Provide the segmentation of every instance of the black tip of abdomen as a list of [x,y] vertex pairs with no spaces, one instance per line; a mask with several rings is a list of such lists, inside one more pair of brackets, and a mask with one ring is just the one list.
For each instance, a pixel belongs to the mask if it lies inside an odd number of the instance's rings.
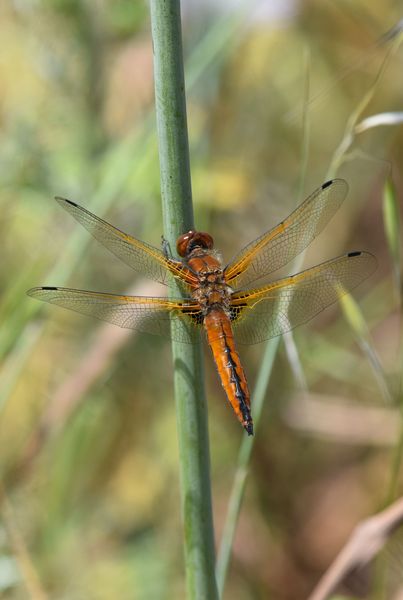
[[249,422],[244,423],[244,427],[249,436],[254,435],[253,422],[251,421]]

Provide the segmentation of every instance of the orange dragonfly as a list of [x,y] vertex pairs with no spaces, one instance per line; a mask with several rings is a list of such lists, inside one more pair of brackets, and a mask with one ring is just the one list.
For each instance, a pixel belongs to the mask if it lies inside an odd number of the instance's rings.
[[99,241],[119,258],[139,273],[168,286],[181,287],[184,297],[170,298],[126,296],[56,287],[36,287],[27,292],[32,297],[110,322],[124,328],[165,335],[182,342],[188,341],[183,332],[183,324],[192,329],[204,328],[220,378],[228,399],[237,417],[249,435],[253,435],[253,423],[250,406],[250,395],[245,375],[234,340],[242,344],[254,344],[282,334],[307,321],[355,287],[376,269],[376,258],[368,252],[355,251],[330,260],[291,276],[250,288],[250,284],[262,279],[281,268],[304,250],[321,231],[343,202],[348,190],[347,183],[341,179],[334,179],[322,185],[282,222],[247,245],[223,268],[219,256],[214,249],[213,238],[207,233],[190,230],[177,239],[177,252],[181,260],[173,259],[165,244],[161,250],[136,239],[114,227],[73,202],[59,197],[55,199]]

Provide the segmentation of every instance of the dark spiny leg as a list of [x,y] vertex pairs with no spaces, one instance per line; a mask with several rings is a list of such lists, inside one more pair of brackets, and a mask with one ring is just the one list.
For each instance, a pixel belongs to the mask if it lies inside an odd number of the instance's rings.
[[166,258],[172,260],[173,258],[169,241],[164,238],[164,236],[161,236],[161,241],[162,251],[165,257]]

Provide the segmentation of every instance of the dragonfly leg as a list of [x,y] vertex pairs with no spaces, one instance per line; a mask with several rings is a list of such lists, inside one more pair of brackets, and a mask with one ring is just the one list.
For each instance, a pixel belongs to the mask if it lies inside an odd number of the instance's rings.
[[166,259],[171,259],[172,261],[173,257],[170,244],[168,240],[164,238],[163,234],[161,237],[161,243],[162,251]]

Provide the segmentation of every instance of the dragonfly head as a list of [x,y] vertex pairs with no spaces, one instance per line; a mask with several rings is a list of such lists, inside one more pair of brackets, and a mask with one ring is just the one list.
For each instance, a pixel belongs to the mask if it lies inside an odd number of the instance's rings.
[[186,233],[180,236],[177,240],[176,246],[179,256],[184,257],[189,256],[190,253],[197,247],[207,250],[211,250],[214,245],[213,238],[207,233],[190,230]]

